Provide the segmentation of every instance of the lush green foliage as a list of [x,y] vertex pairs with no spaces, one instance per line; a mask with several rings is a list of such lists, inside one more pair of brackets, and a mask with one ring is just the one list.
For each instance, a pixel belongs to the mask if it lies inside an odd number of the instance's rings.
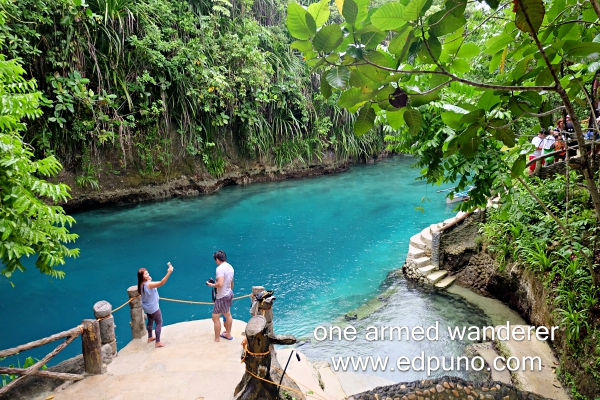
[[[402,0],[374,6],[369,0],[335,0],[339,16],[330,20],[327,2],[323,0],[306,8],[294,3],[289,5],[287,23],[290,33],[298,39],[292,46],[302,51],[308,64],[321,72],[321,91],[326,96],[336,91],[342,92],[337,105],[357,114],[354,131],[360,135],[380,123],[388,124],[393,148],[418,153],[427,181],[439,183],[458,179],[457,190],[462,190],[470,181],[476,185],[470,202],[461,207],[468,208],[483,204],[491,188],[511,187],[510,177],[520,176],[525,168],[526,154],[532,150],[527,135],[533,131],[516,132],[515,128],[547,126],[552,123],[552,111],[572,114],[580,146],[584,140],[576,111],[588,108],[596,98],[590,86],[600,65],[600,23],[591,3],[574,0],[516,0],[512,3],[489,0],[484,3],[468,5],[467,0]],[[586,183],[591,194],[596,213],[600,216],[600,196],[590,171],[586,170]],[[508,151],[498,153],[504,145]]]
[[[68,188],[65,184],[51,184],[40,177],[55,176],[62,167],[55,157],[51,156],[35,161],[31,146],[23,142],[21,134],[26,128],[25,120],[33,120],[42,114],[39,106],[43,99],[41,93],[36,90],[36,81],[23,78],[25,72],[19,63],[14,60],[7,61],[4,55],[0,55],[0,232],[1,239],[0,259],[4,267],[0,273],[9,279],[15,270],[24,270],[21,260],[23,256],[37,255],[36,267],[43,273],[56,277],[64,277],[64,272],[53,268],[66,262],[64,258],[78,256],[78,249],[68,249],[64,244],[75,241],[77,235],[69,233],[67,227],[75,222],[73,218],[66,215],[61,207],[51,204],[60,201],[65,201],[69,197]],[[0,26],[4,26],[5,13],[0,11]]]
[[[541,181],[536,178],[530,183],[535,193],[567,227],[572,236],[567,236],[524,187],[519,187],[500,207],[489,209],[487,221],[481,227],[485,248],[495,259],[500,269],[519,267],[529,270],[537,276],[553,294],[548,300],[555,317],[554,324],[563,328],[568,349],[564,350],[579,358],[577,362],[587,372],[597,378],[600,385],[600,357],[598,342],[600,332],[598,328],[600,309],[598,302],[599,288],[593,284],[591,272],[583,255],[591,257],[597,239],[593,232],[596,222],[595,215],[589,205],[590,197],[586,189],[576,185],[568,186],[564,176],[558,176],[553,180]],[[577,182],[577,174],[572,172],[570,178],[571,182]],[[564,377],[569,376],[568,372],[564,370]]]
[[[218,2],[167,0],[114,1],[110,0],[60,0],[50,3],[39,0],[18,0],[4,5],[11,18],[0,32],[9,56],[22,58],[28,73],[37,79],[48,102],[43,109],[44,116],[29,127],[25,138],[35,147],[37,155],[54,154],[68,168],[78,171],[77,183],[81,186],[99,187],[98,174],[102,171],[119,173],[133,170],[144,176],[167,175],[186,159],[197,158],[213,176],[221,176],[230,163],[240,158],[264,160],[282,166],[294,161],[312,162],[330,151],[347,151],[349,157],[365,157],[384,148],[381,133],[362,139],[355,139],[347,128],[353,123],[347,112],[312,92],[309,70],[287,45],[289,39],[280,25],[283,20],[283,4],[271,1]],[[112,163],[107,171],[104,160]]]
[[65,200],[69,197],[67,185],[61,184],[52,184],[39,177],[56,175],[62,167],[55,157],[51,156],[34,162],[33,152],[29,145],[23,142],[20,133],[25,127],[23,119],[33,119],[40,116],[39,103],[41,99],[41,93],[36,91],[35,81],[22,78],[24,71],[15,60],[7,61],[0,54],[0,103],[2,107],[0,114],[0,210],[2,217],[0,221],[0,232],[2,243],[0,247],[0,259],[4,265],[1,273],[9,279],[15,270],[24,270],[21,260],[23,256],[37,255],[36,267],[43,273],[56,277],[63,277],[64,272],[54,269],[55,266],[65,263],[64,258],[78,256],[78,250],[69,249],[63,244],[75,241],[77,235],[69,233],[67,226],[73,224],[75,219],[66,215],[61,207],[47,203]]

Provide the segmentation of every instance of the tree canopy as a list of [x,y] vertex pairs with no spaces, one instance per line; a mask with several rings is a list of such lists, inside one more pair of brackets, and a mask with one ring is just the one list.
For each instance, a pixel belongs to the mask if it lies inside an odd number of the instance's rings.
[[[472,2],[465,0],[402,0],[373,6],[369,0],[336,0],[335,5],[341,17],[331,18],[327,0],[305,7],[293,2],[288,7],[287,27],[297,40],[290,45],[302,52],[306,61],[321,77],[321,92],[326,98],[338,91],[337,105],[357,114],[353,130],[359,136],[379,125],[384,125],[395,148],[416,152],[426,180],[434,183],[457,182],[457,190],[462,190],[470,183],[476,184],[466,208],[484,204],[492,189],[511,187],[511,179],[522,174],[531,148],[528,137],[535,131],[520,132],[516,127],[528,119],[536,119],[547,128],[553,113],[571,114],[579,146],[585,145],[580,119],[597,106],[596,89],[593,84],[600,62],[600,8],[596,0],[581,2],[574,0],[527,0]],[[589,165],[587,154],[583,152],[585,182],[590,192],[596,213],[600,217],[600,196]]]

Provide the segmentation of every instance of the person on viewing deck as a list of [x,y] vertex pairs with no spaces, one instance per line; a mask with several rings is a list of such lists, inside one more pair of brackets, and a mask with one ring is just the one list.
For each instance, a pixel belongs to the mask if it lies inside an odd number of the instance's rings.
[[[164,285],[166,283],[174,269],[170,262],[168,262],[168,271],[161,281],[154,283],[146,268],[140,268],[138,271],[138,291],[142,298],[142,309],[147,315],[148,343],[155,341],[155,348],[165,347],[165,343],[161,342],[160,338],[163,321],[161,311],[159,307],[159,297],[157,288]],[[153,338],[152,330],[154,322],[156,324],[155,333],[157,338]]]
[[[532,143],[535,147],[535,152],[528,157],[530,161],[542,155],[542,154],[546,133],[544,129],[541,129],[537,136],[532,139]],[[529,165],[530,170],[530,174],[534,172],[537,162],[534,162]],[[544,160],[542,158],[542,165],[544,164]]]
[[[216,272],[216,283],[206,282],[207,285],[218,289],[212,314],[212,318],[214,325],[214,341],[219,342],[221,338],[232,340],[231,330],[232,326],[232,318],[230,310],[233,298],[234,278],[234,269],[227,261],[227,256],[222,250],[218,250],[212,255],[217,265]],[[221,323],[219,318],[222,313],[225,317],[224,326],[226,331],[221,334]]]
[[562,151],[554,156],[557,163],[559,161],[564,161],[566,156],[566,144],[562,135],[560,132],[555,132],[554,136],[555,140],[554,145],[554,150],[557,151]]
[[[543,144],[543,154],[547,154],[555,151],[554,147],[555,143],[555,136],[553,135],[548,131],[545,137]],[[545,163],[548,165],[553,164],[555,159],[554,155],[553,155],[544,159]]]
[[558,119],[556,123],[556,127],[552,130],[555,132],[564,132],[565,130],[564,120],[561,118],[559,119]]

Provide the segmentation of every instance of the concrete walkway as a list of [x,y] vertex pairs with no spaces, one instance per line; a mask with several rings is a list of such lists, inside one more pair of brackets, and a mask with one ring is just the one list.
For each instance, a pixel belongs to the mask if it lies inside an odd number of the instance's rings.
[[[145,399],[232,400],[235,388],[245,372],[245,365],[240,362],[242,351],[241,343],[246,323],[235,319],[232,330],[234,339],[230,341],[222,339],[218,343],[214,342],[213,324],[211,320],[200,320],[164,326],[160,338],[167,346],[155,349],[154,343],[148,343],[146,338],[133,340],[123,348],[107,367],[107,374],[91,376],[60,391],[40,395],[37,400],[116,400]],[[382,378],[346,373],[334,373],[327,363],[322,362],[316,367],[300,352],[301,362],[292,357],[286,374],[297,382],[302,392],[312,394],[308,397],[326,400],[342,400],[349,389],[351,393],[369,390],[376,386],[394,383]],[[282,367],[287,362],[291,349],[277,350],[277,356]],[[321,389],[320,382],[326,389]]]
[[62,392],[48,394],[38,399],[45,399],[50,395],[54,395],[53,400],[114,400],[147,399],[226,400],[233,399],[233,390],[244,374],[244,364],[240,363],[242,333],[245,328],[245,322],[234,320],[232,331],[234,339],[230,341],[223,339],[219,342],[214,342],[213,325],[212,320],[200,320],[164,326],[160,339],[167,344],[162,348],[155,348],[153,343],[147,343],[146,338],[133,340],[123,348],[108,366],[106,374],[89,377],[68,387]]

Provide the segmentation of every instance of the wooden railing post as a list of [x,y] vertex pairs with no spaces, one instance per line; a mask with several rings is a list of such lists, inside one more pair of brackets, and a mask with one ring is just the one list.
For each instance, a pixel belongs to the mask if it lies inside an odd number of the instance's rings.
[[117,347],[115,331],[114,317],[112,314],[112,305],[106,301],[100,301],[95,303],[93,307],[94,315],[99,321],[101,341],[102,345],[107,344],[111,346],[113,355],[117,354]]
[[135,298],[129,303],[130,309],[131,319],[130,326],[131,324],[132,335],[133,339],[138,339],[142,338],[146,334],[146,330],[144,322],[144,316],[143,311],[141,305],[141,297],[134,298],[139,295],[137,286],[132,286],[127,289],[128,295],[130,299]]
[[87,374],[101,374],[102,372],[101,343],[99,322],[95,319],[85,319],[82,323],[83,327],[82,340],[82,350],[84,362],[84,369]]

